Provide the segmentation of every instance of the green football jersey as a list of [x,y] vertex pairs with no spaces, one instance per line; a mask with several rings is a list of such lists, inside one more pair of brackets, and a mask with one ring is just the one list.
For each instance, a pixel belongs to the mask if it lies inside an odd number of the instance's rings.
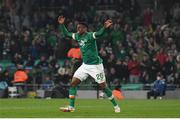
[[86,32],[85,34],[79,35],[78,33],[74,33],[68,32],[65,26],[64,25],[60,25],[60,27],[63,32],[65,36],[72,38],[78,42],[82,55],[83,62],[86,64],[92,65],[94,64],[98,64],[102,63],[102,59],[98,56],[98,52],[97,48],[96,39],[97,38],[102,35],[103,35],[103,34],[105,30],[104,26],[103,28],[102,28],[97,32]]

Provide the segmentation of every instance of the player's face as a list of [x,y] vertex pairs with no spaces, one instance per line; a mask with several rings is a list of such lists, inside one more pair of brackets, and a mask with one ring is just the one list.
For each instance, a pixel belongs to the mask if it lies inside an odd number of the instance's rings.
[[87,31],[87,28],[84,26],[80,24],[78,24],[77,27],[77,32],[80,36],[81,35]]

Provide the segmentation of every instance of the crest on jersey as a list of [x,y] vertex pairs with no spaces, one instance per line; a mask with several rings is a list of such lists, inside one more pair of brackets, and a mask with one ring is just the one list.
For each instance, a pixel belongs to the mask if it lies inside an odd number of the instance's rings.
[[87,39],[82,39],[81,41],[80,39],[79,45],[82,47],[84,47],[86,42],[87,42]]

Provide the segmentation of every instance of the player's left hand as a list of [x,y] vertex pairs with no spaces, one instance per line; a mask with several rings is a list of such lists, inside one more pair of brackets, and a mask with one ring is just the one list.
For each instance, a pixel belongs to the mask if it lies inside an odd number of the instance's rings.
[[105,21],[104,26],[106,28],[107,28],[111,27],[113,23],[111,19],[109,19]]

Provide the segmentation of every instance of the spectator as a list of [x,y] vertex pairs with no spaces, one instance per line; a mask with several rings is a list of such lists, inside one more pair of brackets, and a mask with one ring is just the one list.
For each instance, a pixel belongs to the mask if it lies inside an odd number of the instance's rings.
[[110,53],[109,56],[108,60],[107,58],[107,63],[108,67],[115,67],[116,61],[115,55],[112,53]]
[[106,69],[107,64],[107,61],[109,57],[108,58],[108,54],[105,48],[105,43],[102,43],[100,48],[99,53],[102,59],[103,59],[103,63],[106,65],[104,65]]
[[13,83],[16,83],[25,82],[28,78],[27,74],[24,70],[22,65],[20,64],[18,64],[17,67],[17,69],[14,74],[14,78]]
[[129,60],[128,64],[128,68],[130,75],[129,73],[129,77],[130,83],[139,83],[140,73],[140,63],[141,62],[137,61],[137,54],[133,54],[133,56],[132,60]]
[[120,28],[119,24],[114,24],[114,29],[111,34],[112,38],[112,42],[114,46],[115,45],[119,42],[122,43],[124,39],[124,35],[121,29]]
[[4,33],[0,31],[0,59],[4,58],[3,57],[3,51],[4,39]]
[[150,83],[150,76],[149,76],[151,72],[151,67],[152,63],[148,55],[144,55],[142,62],[140,63],[141,71],[142,71],[141,74],[142,81],[144,84],[149,83]]
[[81,64],[82,63],[81,58],[82,57],[80,49],[78,46],[78,43],[74,41],[73,43],[74,47],[72,49],[71,47],[69,51],[68,52],[67,57],[70,58],[71,58],[71,62],[73,66],[73,72],[77,70],[77,69]]
[[53,73],[56,73],[58,68],[59,68],[58,59],[54,56],[50,56],[49,59],[49,68],[53,70]]
[[6,70],[3,71],[1,76],[2,80],[6,82],[8,86],[12,86],[12,82],[10,81],[12,81],[12,77],[10,75],[10,71],[6,69]]
[[151,81],[152,82],[156,80],[157,74],[157,73],[161,71],[161,67],[159,61],[158,62],[156,58],[153,58],[152,61],[151,65],[149,66],[151,66],[150,71],[149,77]]
[[46,58],[46,56],[42,55],[40,58],[40,60],[38,64],[37,65],[38,68],[48,68],[48,62]]
[[[22,46],[21,42],[18,37],[14,36],[12,37],[16,37],[12,39],[10,43],[10,49],[11,53],[10,51],[10,56],[16,58],[14,57],[18,57],[13,55],[16,54],[20,54],[22,50]],[[16,33],[16,32],[15,31],[15,33]]]
[[157,77],[156,81],[154,81],[152,90],[148,92],[147,93],[147,99],[150,99],[152,95],[154,98],[155,99],[158,97],[156,96],[160,96],[160,100],[162,97],[161,96],[164,96],[166,91],[166,83],[164,78],[162,74],[159,73],[157,76]]
[[124,84],[128,83],[129,72],[128,69],[127,62],[124,60],[117,60],[115,68],[117,73],[117,76],[119,80],[118,85],[120,85],[120,83],[124,83]]
[[81,59],[82,56],[81,55],[80,48],[78,48],[78,44],[76,42],[74,45],[74,48],[71,48],[68,52],[67,56],[68,58]]
[[29,30],[26,30],[23,34],[23,41],[21,41],[22,47],[22,53],[23,57],[27,58],[27,54],[29,53],[29,49],[31,44],[31,40],[30,37],[31,39],[31,34]]
[[167,82],[168,83],[173,83],[173,77],[175,69],[175,65],[173,59],[173,57],[172,56],[168,56],[164,65],[163,66],[163,75],[166,76]]
[[0,73],[0,98],[7,98],[8,96],[8,87],[9,85],[8,84],[10,80],[8,74],[9,76],[9,72],[10,71],[6,70],[4,72],[3,71],[1,75]]
[[59,67],[58,72],[58,84],[61,84],[63,86],[67,85],[69,83],[72,73],[72,69],[70,65],[70,63],[68,60],[64,62],[63,66]]
[[108,83],[110,87],[116,85],[120,84],[120,79],[118,79],[116,69],[114,67],[110,67],[107,79],[108,79]]
[[27,62],[26,60],[25,66],[29,67],[33,67],[35,62],[32,56],[32,55],[29,54],[27,58]]
[[17,69],[14,74],[14,80],[12,81],[13,85],[17,87],[18,91],[18,92],[20,95],[20,97],[24,97],[25,95],[25,84],[28,79],[28,76],[26,72],[23,68],[23,65],[19,64],[17,64]]
[[46,75],[42,84],[42,88],[43,90],[47,90],[48,91],[53,89],[54,85],[54,83],[49,75]]
[[179,73],[175,73],[174,78],[174,82],[173,82],[176,86],[177,84],[180,89],[180,74]]
[[156,55],[157,56],[155,56],[157,60],[158,60],[161,65],[162,68],[165,63],[167,58],[167,54],[165,53],[163,48],[160,48],[160,49]]
[[127,50],[125,50],[125,48],[122,43],[117,43],[116,46],[117,46],[117,50],[115,51],[115,55],[116,55],[118,59],[123,60],[125,60],[125,58],[128,54]]
[[146,27],[150,27],[150,26],[152,23],[152,16],[153,14],[151,9],[149,8],[147,8],[144,13],[144,26]]
[[23,61],[22,55],[17,53],[14,55],[14,57],[12,61],[16,66],[19,64],[23,65],[24,62]]
[[4,81],[0,79],[0,98],[7,98],[8,96],[8,84]]

